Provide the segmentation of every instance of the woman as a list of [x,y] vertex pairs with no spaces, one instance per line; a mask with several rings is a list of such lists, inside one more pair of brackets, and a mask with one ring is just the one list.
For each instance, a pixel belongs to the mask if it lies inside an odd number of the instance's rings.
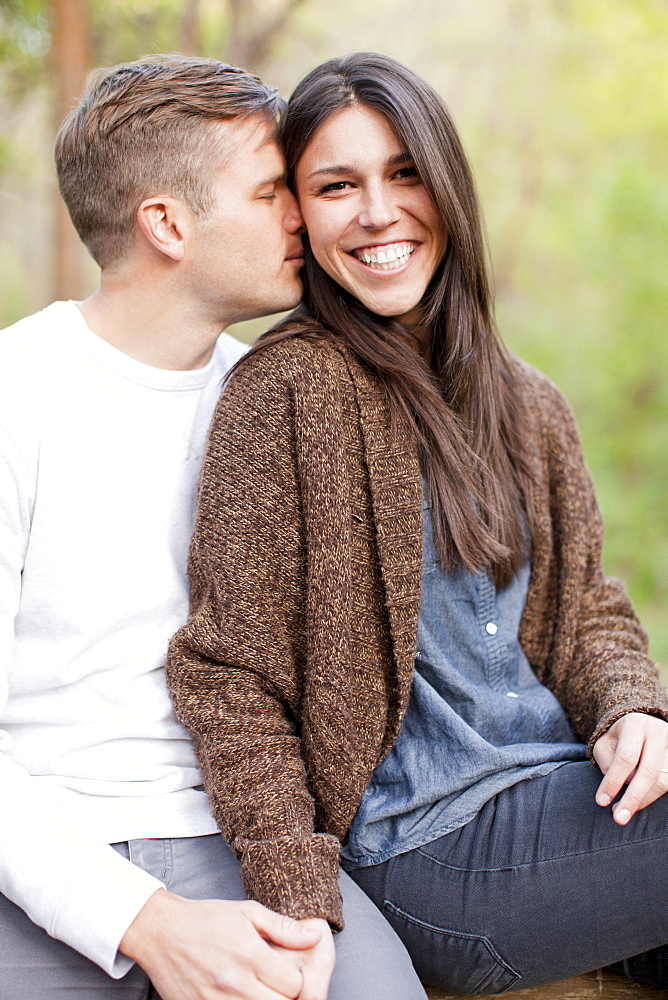
[[338,930],[342,917],[336,881],[339,858],[402,936],[424,981],[473,994],[531,986],[636,956],[624,970],[667,986],[666,858],[668,703],[646,651],[645,637],[619,581],[604,579],[600,565],[602,526],[572,416],[561,395],[543,376],[506,353],[495,333],[474,185],[453,124],[437,94],[413,72],[383,56],[359,54],[319,66],[297,86],[283,127],[286,154],[307,229],[304,310],[261,339],[237,367],[214,418],[191,557],[192,615],[173,642],[169,672],[178,712],[194,734],[216,817],[240,858],[247,892],[266,905],[296,917],[320,916]]

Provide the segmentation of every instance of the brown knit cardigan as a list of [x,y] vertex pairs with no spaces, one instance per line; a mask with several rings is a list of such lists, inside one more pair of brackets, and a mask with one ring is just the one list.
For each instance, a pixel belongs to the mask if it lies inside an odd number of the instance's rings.
[[[275,910],[297,917],[322,916],[338,929],[343,925],[337,880],[339,850],[372,773],[397,739],[411,688],[419,612],[421,575],[421,481],[414,438],[406,425],[390,433],[387,402],[375,377],[343,346],[294,338],[265,349],[233,377],[217,408],[202,474],[197,524],[190,555],[191,617],[172,642],[167,675],[177,713],[192,734],[216,821],[240,858],[247,895]],[[540,373],[517,361],[518,388],[529,410],[531,432],[527,456],[534,478],[531,577],[520,633],[521,645],[537,675],[558,697],[579,737],[591,744],[621,715],[634,710],[668,717],[668,702],[646,650],[646,638],[620,581],[604,578],[601,569],[601,521],[572,415],[560,393]]]

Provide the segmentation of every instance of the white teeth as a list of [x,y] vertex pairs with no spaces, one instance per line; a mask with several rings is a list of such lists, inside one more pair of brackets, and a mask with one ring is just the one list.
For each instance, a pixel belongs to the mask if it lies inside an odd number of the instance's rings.
[[399,243],[387,246],[375,252],[369,249],[355,252],[359,259],[369,266],[384,270],[391,270],[402,265],[410,256],[416,248],[415,244],[409,243]]

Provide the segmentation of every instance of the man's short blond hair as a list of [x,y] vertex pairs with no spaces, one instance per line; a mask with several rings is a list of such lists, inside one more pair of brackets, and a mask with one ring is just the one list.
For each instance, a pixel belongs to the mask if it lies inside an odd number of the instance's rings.
[[177,56],[158,56],[91,73],[83,99],[64,121],[56,138],[55,157],[60,189],[77,232],[95,260],[103,267],[125,254],[131,244],[137,209],[143,200],[154,195],[170,195],[184,200],[196,214],[205,214],[213,208],[211,153],[219,166],[226,152],[215,125],[221,122],[246,119],[256,114],[276,126],[284,105],[274,89],[265,86],[256,76],[218,61]]

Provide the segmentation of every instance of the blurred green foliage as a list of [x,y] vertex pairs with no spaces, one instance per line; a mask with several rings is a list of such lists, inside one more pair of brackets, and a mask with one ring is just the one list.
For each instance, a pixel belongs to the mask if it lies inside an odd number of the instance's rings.
[[0,0],[0,64],[2,68],[1,82],[4,94],[16,97],[34,85],[35,81],[44,71],[43,57],[49,50],[51,42],[48,26],[47,5],[41,0]]
[[[664,0],[427,0],[370,2],[305,0],[261,67],[252,67],[287,93],[302,74],[322,59],[354,49],[378,49],[403,60],[423,74],[444,95],[462,132],[481,190],[496,281],[499,326],[508,345],[559,383],[576,411],[607,526],[606,563],[609,571],[624,577],[650,631],[653,653],[668,666],[668,335],[668,3]],[[41,0],[0,0],[0,176],[7,188],[0,205],[7,223],[0,235],[0,325],[44,303],[35,247],[48,230],[49,118],[45,108],[49,40],[46,3]],[[109,64],[152,52],[182,48],[187,12],[186,0],[95,0],[91,5],[91,40],[95,63]],[[223,0],[201,0],[197,37],[202,54],[223,56],[229,27],[229,7]],[[255,337],[263,323],[241,328],[242,337]],[[28,216],[38,233],[33,244],[26,235]],[[42,191],[43,204],[33,208],[34,191]],[[273,0],[253,0],[259,11]]]
[[539,55],[551,64],[549,79],[551,116],[539,119],[524,111],[525,152],[515,157],[516,186],[524,174],[524,193],[504,210],[494,196],[490,164],[483,155],[486,202],[498,208],[490,217],[491,244],[500,280],[498,308],[501,329],[512,348],[544,370],[566,391],[575,408],[607,525],[606,566],[625,578],[651,632],[655,656],[668,663],[668,499],[668,192],[665,181],[668,164],[668,10],[665,4],[632,2],[611,5],[597,0],[573,5]]

